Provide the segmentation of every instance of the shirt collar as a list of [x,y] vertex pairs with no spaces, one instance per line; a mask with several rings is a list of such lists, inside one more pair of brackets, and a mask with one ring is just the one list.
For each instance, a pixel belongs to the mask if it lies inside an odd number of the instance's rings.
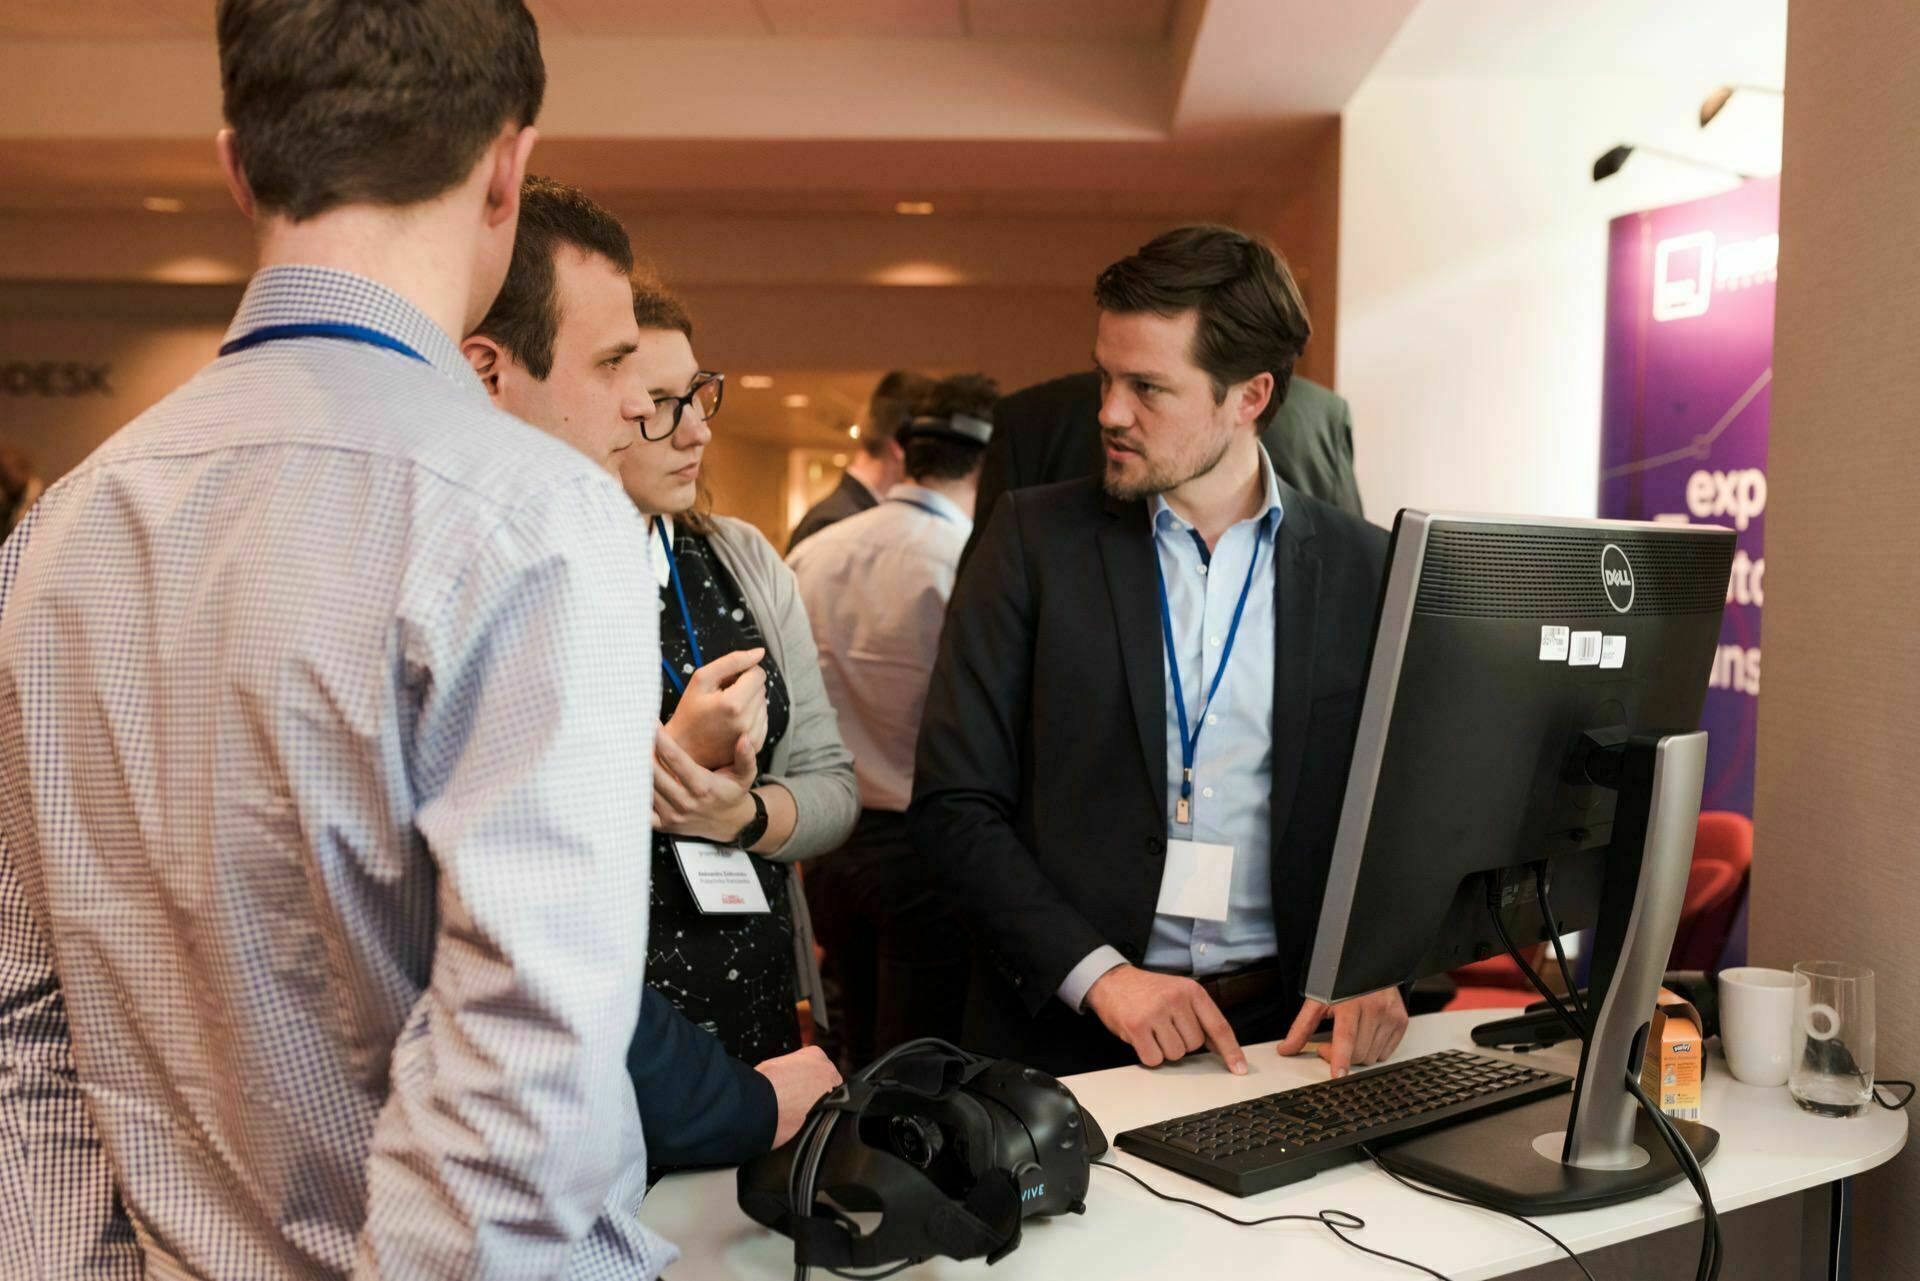
[[413,304],[387,286],[358,274],[320,266],[291,264],[266,267],[254,274],[224,341],[233,341],[268,326],[305,323],[344,323],[370,328],[401,341],[425,358],[427,363],[464,393],[485,400],[485,389],[460,351],[456,341]]
[[961,507],[946,496],[935,491],[909,482],[903,482],[891,487],[886,496],[888,500],[899,500],[911,502],[925,508],[930,508],[965,528],[971,528],[973,522]]
[[[668,514],[647,518],[647,530],[650,559],[656,579],[662,588],[670,584],[672,571],[665,544],[671,544],[676,537],[674,517]],[[653,528],[656,523],[664,528],[665,536],[664,545],[660,534]]]
[[[1265,491],[1265,502],[1261,510],[1251,519],[1261,522],[1263,534],[1270,536],[1278,529],[1284,517],[1284,512],[1278,478],[1266,450],[1263,446],[1258,452],[1262,480]],[[1153,494],[1149,500],[1149,513],[1156,533],[1178,528],[1190,528],[1185,520],[1175,513],[1162,494]]]

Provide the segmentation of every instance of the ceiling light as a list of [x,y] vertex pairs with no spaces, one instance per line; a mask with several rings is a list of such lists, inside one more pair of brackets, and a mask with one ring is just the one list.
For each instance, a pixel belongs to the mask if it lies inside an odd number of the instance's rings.
[[158,196],[148,196],[142,200],[142,207],[150,212],[170,214],[176,214],[182,212],[185,207],[184,201],[177,198]]
[[861,429],[859,425],[856,424],[848,426],[847,431],[849,437],[856,440],[860,438],[861,433]]
[[901,215],[922,216],[933,215],[935,206],[929,201],[900,201],[895,204],[895,212]]
[[848,462],[848,456],[843,453],[833,454],[832,461],[834,466],[844,468]]
[[804,409],[810,405],[810,397],[801,393],[794,393],[784,397],[784,405],[791,409]]
[[745,389],[762,390],[772,388],[774,380],[768,375],[749,374],[741,376],[738,381],[740,386]]

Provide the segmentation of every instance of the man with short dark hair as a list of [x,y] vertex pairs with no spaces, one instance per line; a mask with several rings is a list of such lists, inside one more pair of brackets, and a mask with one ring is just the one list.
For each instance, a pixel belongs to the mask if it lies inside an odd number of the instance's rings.
[[917,856],[906,834],[905,811],[912,792],[914,742],[961,551],[971,530],[974,497],[998,388],[985,374],[967,374],[941,380],[901,431],[906,481],[888,491],[885,502],[826,528],[789,554],[820,654],[821,668],[845,743],[852,751],[863,810],[847,845],[808,866],[805,882],[809,910],[827,958],[822,968],[839,979],[844,1000],[844,1067],[864,1066],[882,1050],[922,1035],[958,1039],[967,973],[964,931],[926,860]]
[[[531,176],[522,185],[519,229],[507,277],[494,304],[461,348],[496,405],[573,446],[616,477],[640,421],[655,413],[643,364],[635,356],[641,328],[663,315],[692,328],[679,304],[663,291],[633,286],[631,241],[619,220],[575,187]],[[752,1065],[731,1058],[717,1038],[688,1020],[651,986],[645,991],[627,1063],[654,1167],[738,1164],[795,1134],[814,1101],[840,1081],[820,1050],[811,1046]]]
[[874,507],[904,476],[904,448],[897,435],[934,383],[924,375],[908,370],[893,370],[883,377],[872,392],[857,451],[834,490],[811,507],[792,530],[787,550],[790,554],[804,540],[835,522]]
[[218,150],[234,200],[256,224],[261,262],[215,363],[120,432],[44,495],[0,556],[0,1259],[35,1276],[654,1276],[676,1256],[635,1217],[645,1187],[645,1148],[624,1063],[640,1002],[648,901],[649,772],[658,683],[643,655],[656,643],[643,528],[615,480],[576,451],[493,409],[456,344],[488,311],[508,266],[544,75],[533,18],[517,0],[222,0],[217,19],[226,119]]
[[[1291,275],[1268,244],[1227,228],[1195,225],[1164,234],[1100,275],[1094,358],[1102,383],[1103,475],[1005,495],[956,589],[922,718],[908,826],[923,856],[946,873],[982,947],[968,1006],[968,1044],[1061,1074],[1137,1061],[1151,1066],[1211,1047],[1236,1071],[1246,1070],[1240,1040],[1279,1039],[1283,1054],[1300,1050],[1325,1011],[1299,997],[1336,825],[1386,546],[1384,533],[1280,482],[1257,438],[1283,397],[1310,327]],[[1391,1053],[1407,1021],[1397,992],[1339,1006],[1328,1057],[1335,1074]]]

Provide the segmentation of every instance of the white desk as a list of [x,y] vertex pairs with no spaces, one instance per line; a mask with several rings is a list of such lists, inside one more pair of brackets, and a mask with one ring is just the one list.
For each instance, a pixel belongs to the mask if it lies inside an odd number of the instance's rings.
[[[1029,1222],[1018,1250],[989,1270],[982,1261],[933,1260],[902,1275],[912,1279],[995,1281],[1139,1278],[1304,1276],[1402,1281],[1416,1273],[1351,1249],[1315,1224],[1289,1223],[1241,1229],[1188,1207],[1160,1203],[1120,1174],[1095,1168],[1084,1215]],[[1414,1259],[1459,1281],[1498,1277],[1564,1256],[1527,1227],[1492,1212],[1450,1205],[1400,1187],[1368,1163],[1355,1162],[1255,1197],[1235,1198],[1114,1149],[1106,1156],[1168,1193],[1200,1201],[1242,1218],[1341,1208],[1368,1222],[1354,1238],[1371,1247]],[[1878,1108],[1846,1121],[1820,1119],[1797,1110],[1785,1089],[1760,1089],[1736,1083],[1716,1056],[1706,1078],[1703,1120],[1721,1131],[1721,1145],[1705,1172],[1721,1213],[1857,1175],[1891,1159],[1906,1144],[1907,1115]],[[792,1242],[751,1222],[736,1206],[734,1173],[730,1170],[666,1178],[648,1196],[642,1218],[683,1250],[670,1278],[788,1281],[792,1274]],[[1071,1077],[1068,1084],[1110,1137],[1138,1125],[1324,1079],[1319,1058],[1280,1059],[1269,1044],[1248,1048],[1250,1073],[1236,1078],[1210,1057],[1154,1070],[1125,1068]],[[1589,1212],[1539,1220],[1580,1253],[1700,1219],[1692,1187],[1684,1183],[1657,1196]],[[1475,1011],[1416,1018],[1397,1058],[1470,1045],[1467,1032],[1489,1012]],[[1524,1057],[1524,1061],[1572,1074],[1577,1056],[1571,1044]]]

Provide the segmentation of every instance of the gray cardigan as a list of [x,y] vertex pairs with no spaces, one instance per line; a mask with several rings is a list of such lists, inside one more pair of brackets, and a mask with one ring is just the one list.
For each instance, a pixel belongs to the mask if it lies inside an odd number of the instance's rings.
[[708,539],[721,563],[737,583],[791,694],[789,730],[775,745],[763,783],[778,783],[794,797],[797,814],[795,829],[779,850],[765,857],[792,865],[789,876],[799,994],[809,999],[816,1023],[828,1027],[812,928],[796,863],[840,847],[850,834],[860,813],[852,756],[839,737],[836,714],[825,690],[812,630],[799,597],[796,580],[775,549],[752,525],[730,517],[712,516]]

